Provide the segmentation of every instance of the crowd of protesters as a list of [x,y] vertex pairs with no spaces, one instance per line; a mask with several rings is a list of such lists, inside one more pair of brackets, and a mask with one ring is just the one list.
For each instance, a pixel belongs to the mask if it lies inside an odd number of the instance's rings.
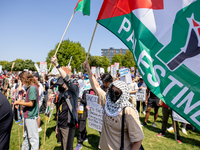
[[[141,148],[142,141],[144,137],[142,127],[148,126],[147,125],[148,118],[150,114],[151,108],[154,108],[154,121],[151,126],[156,127],[156,122],[158,115],[158,109],[162,106],[163,117],[161,130],[157,135],[157,137],[165,136],[166,129],[169,132],[174,131],[174,123],[167,129],[167,123],[170,114],[173,122],[171,109],[156,96],[152,93],[144,82],[141,76],[131,75],[132,83],[128,84],[120,80],[120,75],[113,77],[108,73],[101,73],[101,76],[97,78],[92,73],[88,62],[84,63],[85,74],[74,75],[71,73],[69,68],[62,67],[58,64],[56,56],[53,56],[51,60],[58,70],[60,74],[56,76],[53,74],[44,74],[40,75],[36,72],[23,71],[19,73],[10,73],[5,71],[1,74],[0,83],[0,149],[9,149],[10,132],[12,127],[13,119],[15,123],[19,123],[20,126],[24,126],[22,149],[39,149],[39,132],[43,130],[40,126],[41,119],[39,114],[45,112],[45,111],[50,94],[57,94],[57,101],[54,101],[56,108],[56,118],[57,124],[55,130],[58,138],[57,141],[61,143],[62,150],[73,150],[73,142],[76,128],[79,128],[78,143],[75,150],[80,150],[84,141],[87,141],[87,133],[86,124],[88,107],[87,104],[86,94],[98,95],[98,103],[104,108],[102,129],[100,136],[99,148],[103,149],[118,149],[122,146],[127,150],[132,149],[137,149]],[[146,91],[146,101],[141,103],[137,101],[136,94],[138,91],[142,89]],[[145,118],[144,122],[141,125],[138,113],[142,103],[143,109],[141,110]],[[187,135],[186,124],[182,122],[182,132]],[[91,87],[87,89],[84,80],[90,80]],[[124,130],[124,144],[121,145],[121,131]],[[177,142],[181,143],[179,132],[178,133]],[[9,105],[8,99],[11,99],[11,108]],[[122,117],[125,113],[125,119],[123,122]],[[123,123],[124,125],[124,129],[120,128]],[[178,124],[175,124],[177,129],[178,130]]]

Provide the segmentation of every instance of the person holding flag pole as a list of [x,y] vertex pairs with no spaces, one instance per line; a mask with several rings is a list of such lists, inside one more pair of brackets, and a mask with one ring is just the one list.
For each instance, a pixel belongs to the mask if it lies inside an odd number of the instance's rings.
[[[89,17],[90,13],[90,0],[79,0],[70,19],[70,20],[65,30],[58,46],[54,55],[56,55],[59,49],[65,35],[74,16],[76,11],[80,11],[84,14],[82,15],[88,15]],[[52,64],[51,62],[48,72],[49,70],[49,73],[52,65]]]

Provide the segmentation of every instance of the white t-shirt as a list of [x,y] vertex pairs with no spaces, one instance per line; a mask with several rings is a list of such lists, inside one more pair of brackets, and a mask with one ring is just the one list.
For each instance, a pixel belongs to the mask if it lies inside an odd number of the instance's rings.
[[[137,89],[139,89],[137,83],[135,82],[133,83],[132,83],[128,85],[129,91],[139,90]],[[131,93],[130,95],[131,97],[135,97],[136,95],[136,93]]]

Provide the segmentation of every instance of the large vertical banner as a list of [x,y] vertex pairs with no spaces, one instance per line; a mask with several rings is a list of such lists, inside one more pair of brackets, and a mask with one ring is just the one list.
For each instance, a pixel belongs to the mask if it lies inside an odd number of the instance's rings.
[[89,108],[88,113],[88,125],[89,127],[99,131],[101,131],[102,127],[103,119],[103,112],[104,112],[103,108],[100,104],[96,103],[98,102],[98,97],[94,95],[86,94],[87,104]]
[[138,68],[145,82],[152,92],[165,102],[168,106],[198,129],[200,132],[200,53],[200,0],[132,0],[104,0],[102,7],[97,18],[97,22],[105,27],[117,36],[132,52]]
[[43,73],[43,71],[46,75],[48,73],[47,68],[47,62],[40,62],[40,73]]

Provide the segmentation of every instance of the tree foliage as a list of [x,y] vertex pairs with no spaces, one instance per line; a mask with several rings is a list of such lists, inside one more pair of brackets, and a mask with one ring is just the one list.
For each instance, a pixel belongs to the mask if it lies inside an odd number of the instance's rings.
[[13,62],[15,62],[14,67],[12,70],[13,71],[24,71],[22,70],[26,69],[30,70],[35,71],[36,69],[34,65],[34,62],[33,61],[28,59],[26,60],[21,59],[17,59],[15,60],[10,62],[6,61],[0,61],[0,65],[2,65],[2,70],[4,70],[11,71],[11,67]]
[[127,50],[125,55],[119,54],[115,54],[112,59],[112,64],[115,64],[113,63],[118,62],[120,67],[122,66],[129,67],[127,68],[133,67],[137,68],[133,55],[131,51],[129,50]]
[[[80,71],[81,69],[81,65],[86,59],[86,54],[85,50],[81,45],[79,42],[75,42],[68,40],[64,40],[61,44],[59,49],[57,53],[57,56],[58,62],[60,65],[61,66],[67,66],[69,62],[71,56],[72,56],[71,65],[72,71],[75,67],[77,71]],[[56,50],[58,46],[58,43],[53,51],[52,49],[48,54],[47,59],[46,57],[46,61],[48,65],[49,68],[51,58],[55,53]]]
[[107,67],[111,65],[110,61],[109,60],[106,56],[102,57],[103,56],[92,56],[90,55],[88,59],[88,61],[91,67],[92,66],[100,67],[104,68],[105,71],[107,71]]

